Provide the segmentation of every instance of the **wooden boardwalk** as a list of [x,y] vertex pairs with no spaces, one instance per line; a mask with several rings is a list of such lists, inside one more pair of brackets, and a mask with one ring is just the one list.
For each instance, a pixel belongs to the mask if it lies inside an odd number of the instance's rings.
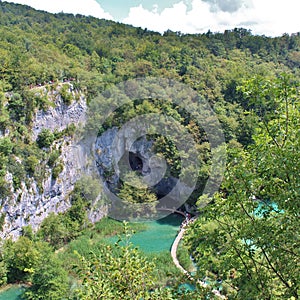
[[[173,261],[175,265],[180,271],[186,275],[189,280],[194,281],[195,281],[195,278],[186,270],[183,267],[180,263],[177,257],[177,250],[180,242],[183,237],[185,230],[185,228],[187,224],[186,224],[181,227],[180,231],[176,237],[172,245],[171,250],[171,254]],[[213,290],[212,292],[221,299],[226,299],[226,298],[223,294],[222,296],[218,290]],[[207,287],[207,283],[198,279],[197,282],[200,286],[205,287]]]
[[[189,272],[182,267],[177,257],[177,250],[180,242],[183,237],[185,230],[185,226],[182,226],[181,230],[180,231],[176,237],[172,245],[171,250],[171,255],[174,263],[177,268],[188,277],[189,280],[194,281],[194,279]],[[205,287],[208,285],[204,282],[199,280],[200,285],[204,287]]]
[[182,228],[177,236],[174,241],[172,245],[171,251],[171,255],[174,263],[178,269],[180,269],[183,273],[187,274],[188,273],[180,264],[177,258],[177,251],[180,241],[182,238],[185,230]]

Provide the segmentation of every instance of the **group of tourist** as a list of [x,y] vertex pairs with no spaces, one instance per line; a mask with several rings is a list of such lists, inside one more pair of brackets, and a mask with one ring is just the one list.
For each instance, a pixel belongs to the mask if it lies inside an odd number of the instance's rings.
[[185,218],[182,223],[180,227],[181,229],[188,225],[190,223],[194,221],[195,219],[195,217],[191,217],[191,214],[187,212],[185,214]]

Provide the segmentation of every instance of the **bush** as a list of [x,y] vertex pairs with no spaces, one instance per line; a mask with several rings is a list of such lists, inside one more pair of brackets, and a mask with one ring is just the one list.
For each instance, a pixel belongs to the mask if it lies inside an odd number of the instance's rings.
[[4,213],[2,213],[0,217],[0,230],[1,230],[5,222],[5,218],[6,214]]
[[55,150],[51,152],[49,156],[48,163],[47,161],[48,166],[52,168],[55,164],[60,155],[60,154],[59,150]]
[[25,167],[28,173],[32,174],[36,171],[35,170],[39,163],[39,161],[37,157],[33,155],[32,155],[28,157],[25,162]]
[[57,164],[53,169],[52,172],[52,177],[53,179],[57,179],[60,173],[63,171],[64,167],[62,163]]
[[60,94],[64,103],[67,105],[70,105],[73,99],[73,95],[69,91],[70,86],[68,84],[64,84],[64,86],[63,84],[60,90]]
[[1,261],[0,264],[0,286],[5,285],[7,282],[7,272],[8,272],[6,264],[4,261]]
[[45,254],[47,255],[43,255],[38,263],[34,274],[32,278],[32,286],[25,292],[23,296],[26,299],[36,300],[41,299],[50,299],[54,300],[67,299],[67,295],[69,290],[67,272],[62,268],[61,264],[54,254],[48,253]]
[[37,143],[40,148],[49,148],[52,144],[54,140],[54,135],[51,131],[47,129],[43,129],[38,136],[37,141]]
[[10,140],[10,139],[6,137],[4,138],[0,138],[0,152],[7,156],[11,154],[13,149],[13,144]]
[[13,174],[13,184],[15,189],[20,188],[21,186],[21,182],[24,181],[25,181],[26,176],[26,172],[23,164],[18,162],[12,157],[10,159],[7,167],[9,172]]

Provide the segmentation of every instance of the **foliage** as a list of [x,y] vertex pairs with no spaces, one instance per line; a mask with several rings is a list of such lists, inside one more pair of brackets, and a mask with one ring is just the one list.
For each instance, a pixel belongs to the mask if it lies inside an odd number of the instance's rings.
[[60,154],[59,150],[52,150],[49,156],[47,164],[50,166],[48,167],[53,167],[58,159],[60,155]]
[[118,195],[121,199],[123,199],[128,202],[135,203],[140,203],[155,202],[157,199],[155,194],[150,192],[149,188],[145,182],[143,182],[142,178],[138,176],[135,172],[128,172],[124,177],[124,183]]
[[[99,249],[97,254],[93,253],[87,258],[77,253],[79,260],[76,265],[76,269],[81,283],[76,292],[76,299],[97,299],[101,298],[110,299],[158,299],[167,299],[171,300],[176,299],[199,299],[199,293],[193,292],[184,294],[178,293],[178,288],[168,289],[154,285],[155,276],[155,269],[159,269],[163,264],[166,259],[166,254],[160,257],[161,263],[155,267],[155,264],[138,251],[129,241],[131,234],[125,221],[124,223],[124,234],[113,247],[110,245]],[[168,265],[170,264],[170,257],[167,257]]]
[[39,134],[37,139],[37,143],[40,148],[49,148],[52,144],[54,140],[54,134],[48,129],[42,129],[42,130]]
[[123,200],[122,203],[121,209],[119,213],[120,217],[123,214],[130,218],[130,219],[137,220],[142,217],[148,216],[150,217],[152,213],[155,213],[155,207],[157,203],[157,197],[155,193],[151,190],[145,182],[143,182],[143,178],[139,176],[133,171],[125,174],[123,183],[118,194],[119,197]]
[[76,182],[72,195],[72,201],[73,203],[79,200],[79,199],[83,199],[84,202],[86,207],[90,207],[92,203],[94,203],[100,196],[101,190],[101,186],[98,180],[89,175],[84,175]]
[[13,243],[9,241],[4,245],[4,253],[3,253],[5,264],[6,262],[8,273],[7,272],[8,282],[24,281],[29,280],[34,273],[36,265],[39,259],[41,254],[38,249],[34,247],[34,242],[26,237],[20,237],[17,242]]
[[[62,267],[60,262],[54,254],[51,247],[47,243],[34,240],[32,233],[28,238],[28,234],[24,234],[15,243],[10,240],[5,242],[1,250],[0,275],[1,284],[10,283],[31,282],[30,288],[26,290],[24,295],[25,299],[61,299],[67,296],[68,290],[69,290],[67,274]],[[29,227],[24,231],[29,232]]]
[[[80,257],[81,262],[78,273],[82,281],[82,285],[78,292],[79,299],[95,299],[102,298],[111,299],[115,298],[124,299],[141,299],[139,298],[149,299],[148,294],[148,290],[152,288],[153,280],[151,274],[153,270],[153,265],[146,260],[141,254],[126,241],[123,247],[119,245],[120,240],[113,249],[109,246],[100,250],[98,256],[94,255],[92,259],[88,261],[83,257]],[[130,236],[126,222],[125,224],[124,233],[127,240]]]
[[[228,147],[229,161],[225,181],[220,194],[211,199],[211,203],[190,230],[188,245],[199,266],[199,277],[222,278],[227,294],[242,299],[299,299],[299,242],[296,235],[299,227],[299,118],[299,101],[298,90],[300,37],[299,33],[272,38],[253,35],[248,29],[237,28],[220,33],[186,34],[168,31],[163,34],[95,18],[61,13],[55,15],[34,10],[29,7],[0,1],[0,198],[5,199],[25,183],[35,179],[40,189],[48,166],[52,169],[53,178],[57,179],[64,167],[59,161],[59,150],[52,149],[54,141],[74,134],[75,129],[73,125],[60,132],[41,131],[36,142],[31,138],[32,121],[37,110],[45,110],[54,104],[51,98],[58,90],[67,106],[77,96],[76,91],[84,93],[89,102],[109,87],[128,79],[146,76],[165,77],[185,83],[211,104],[222,125]],[[85,250],[91,247],[87,225],[87,210],[96,202],[101,191],[93,178],[84,178],[76,187],[70,198],[72,206],[65,214],[51,215],[43,223],[37,237],[24,228],[23,236],[16,242],[7,241],[2,249],[3,255],[0,265],[0,281],[31,280],[35,283],[26,297],[64,298],[66,289],[65,274],[51,255],[42,255],[39,249],[45,249],[35,238],[45,240],[57,249],[87,230]],[[133,249],[117,247],[123,260],[114,253],[98,252],[91,261],[83,259],[82,268],[99,270],[99,262],[104,263],[104,270],[109,274],[108,258],[113,260],[115,282],[111,283],[100,274],[99,286],[109,296],[116,288],[119,293],[149,296],[148,292],[142,284],[152,288],[151,282],[142,277],[154,266]],[[197,144],[201,166],[196,192],[191,201],[198,197],[210,173],[210,149],[204,132],[185,111],[180,111],[169,101],[139,99],[136,103],[123,107],[107,118],[102,130],[114,126],[120,126],[134,116],[150,113],[166,114],[181,123],[192,135]],[[125,183],[120,188],[120,196],[133,206],[145,201],[151,209],[155,204],[156,196],[132,172],[127,179],[140,189]],[[167,159],[169,174],[176,176],[181,171],[180,154],[169,138],[159,137],[155,145],[157,152]],[[150,299],[180,299],[198,297],[192,294],[183,295],[173,290],[156,290],[154,286]],[[108,235],[119,230],[119,225],[108,223],[106,229],[96,226],[96,230]],[[81,291],[85,296],[92,291],[92,277],[86,277],[86,285]],[[123,265],[129,268],[130,284],[118,276],[126,274]],[[135,96],[135,86],[128,87],[128,96]],[[12,174],[13,188],[6,180]],[[94,129],[99,123],[95,122],[87,129]],[[69,87],[68,79],[72,81],[73,91]],[[292,76],[279,76],[283,71]],[[165,269],[158,277],[164,277]],[[142,267],[136,271],[132,266]],[[259,216],[253,216],[259,210]]]
[[52,177],[55,181],[57,179],[59,175],[63,170],[64,169],[64,165],[63,164],[59,162],[59,163],[56,164],[52,170]]
[[45,218],[41,224],[37,234],[42,240],[47,242],[56,249],[58,249],[78,236],[88,225],[87,211],[91,204],[99,195],[100,189],[95,188],[95,181],[92,177],[84,176],[75,184],[75,187],[71,195],[71,207],[64,213],[60,213],[56,214],[52,213],[46,218]]
[[69,292],[69,280],[66,271],[62,268],[61,263],[53,253],[51,253],[47,247],[43,247],[43,249],[40,249],[43,254],[36,267],[35,272],[32,278],[32,285],[29,289],[25,291],[24,295],[25,299],[36,300],[45,299],[55,299],[59,300],[63,299],[67,299]]
[[71,92],[69,91],[70,87],[69,85],[64,84],[63,86],[62,84],[60,91],[59,91],[63,101],[66,105],[70,105],[73,99],[73,96]]
[[[297,156],[299,149],[299,106],[298,95],[295,85],[284,75],[283,77],[258,83],[265,89],[254,88],[252,80],[242,88],[253,101],[258,98],[265,106],[267,113],[261,114],[259,125],[253,138],[255,143],[246,150],[238,149],[232,149],[222,193],[213,199],[213,204],[207,207],[199,219],[189,231],[189,238],[187,243],[199,267],[198,274],[202,278],[208,275],[216,278],[220,278],[231,287],[229,293],[240,299],[250,298],[255,299],[297,299],[299,295],[299,268],[300,264],[299,241],[296,231],[299,226],[299,178],[297,174],[299,168],[299,160]],[[272,114],[268,104],[271,98],[276,107],[276,112]]]
[[7,156],[11,154],[13,149],[13,144],[9,138],[5,137],[5,138],[0,139],[0,152],[5,155]]

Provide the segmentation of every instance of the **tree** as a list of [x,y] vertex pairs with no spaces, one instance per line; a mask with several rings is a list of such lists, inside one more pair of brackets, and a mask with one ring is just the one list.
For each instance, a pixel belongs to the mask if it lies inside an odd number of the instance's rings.
[[120,209],[119,214],[121,217],[123,214],[127,217],[129,216],[134,219],[142,217],[144,218],[152,215],[150,214],[155,213],[155,207],[157,203],[157,197],[155,193],[151,191],[145,182],[133,171],[127,173],[124,177],[124,181],[118,195],[122,200],[122,205],[119,205]]
[[8,273],[8,282],[25,281],[30,280],[31,276],[34,274],[36,265],[39,259],[41,254],[35,246],[33,241],[26,237],[21,236],[16,243],[6,242],[4,249],[4,259],[7,265]]
[[3,153],[4,155],[9,156],[12,152],[13,148],[13,144],[9,138],[7,137],[3,138],[1,138],[0,141],[0,153]]
[[124,224],[124,234],[114,246],[108,246],[100,249],[99,255],[92,254],[92,258],[88,258],[83,257],[78,254],[80,260],[77,265],[76,269],[80,279],[81,284],[76,292],[76,299],[86,299],[90,300],[97,299],[120,299],[129,300],[150,299],[155,300],[161,299],[170,300],[174,299],[171,294],[171,290],[155,288],[153,278],[154,264],[146,259],[129,241],[131,234],[125,221]]
[[8,104],[8,110],[12,119],[16,121],[23,121],[23,119],[25,116],[25,110],[26,112],[25,105],[25,101],[22,99],[20,94],[16,93],[14,93],[11,97]]
[[268,111],[267,120],[262,115],[254,136],[254,145],[245,150],[241,149],[233,149],[229,154],[230,159],[223,186],[223,192],[213,198],[213,204],[207,207],[197,222],[193,224],[188,235],[188,245],[199,266],[199,276],[204,277],[208,274],[212,277],[222,279],[225,285],[229,286],[229,292],[239,299],[299,299],[299,274],[300,260],[298,231],[299,227],[299,181],[298,171],[300,167],[298,155],[300,149],[299,134],[299,103],[296,89],[286,76],[267,82],[268,89],[254,94],[259,97],[260,101],[271,100],[276,104],[277,110],[273,115]]
[[42,130],[39,134],[37,139],[37,143],[40,148],[49,148],[52,144],[54,140],[54,134],[48,129],[42,129]]
[[64,221],[63,215],[61,214],[56,215],[52,212],[48,217],[44,219],[37,234],[39,236],[45,241],[57,249],[61,247],[68,241],[69,235],[69,231]]
[[67,273],[62,267],[61,263],[52,251],[50,247],[45,243],[39,243],[40,249],[39,249],[42,254],[41,258],[38,263],[36,267],[35,272],[32,278],[32,285],[29,289],[25,291],[24,295],[25,299],[36,300],[51,299],[56,300],[67,299],[68,294],[69,290],[68,277]]

